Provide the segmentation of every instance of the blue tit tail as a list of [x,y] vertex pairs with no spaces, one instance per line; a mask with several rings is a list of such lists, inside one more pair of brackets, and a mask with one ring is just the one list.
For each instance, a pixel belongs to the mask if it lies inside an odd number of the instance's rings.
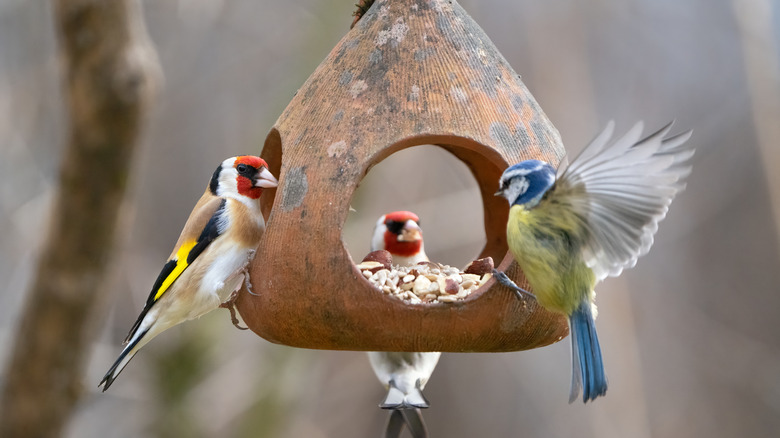
[[420,381],[418,379],[414,387],[408,393],[404,393],[392,380],[389,383],[388,392],[386,398],[379,406],[383,409],[401,409],[424,408],[429,408],[429,403],[422,393]]
[[572,376],[569,403],[573,402],[578,397],[581,387],[583,391],[583,403],[587,402],[605,394],[607,389],[607,381],[590,301],[586,299],[581,302],[579,306],[569,318],[570,333],[572,344]]

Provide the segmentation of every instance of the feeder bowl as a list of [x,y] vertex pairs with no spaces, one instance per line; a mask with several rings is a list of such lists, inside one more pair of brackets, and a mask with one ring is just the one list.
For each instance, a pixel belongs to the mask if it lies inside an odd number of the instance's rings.
[[490,256],[520,287],[529,287],[506,244],[507,201],[494,196],[500,175],[509,164],[533,158],[557,164],[564,155],[561,138],[520,79],[478,25],[454,0],[381,0],[375,2],[301,87],[268,134],[261,154],[281,183],[275,190],[266,190],[261,201],[268,225],[250,269],[254,295],[242,292],[235,304],[249,328],[271,342],[305,348],[346,350],[480,352],[517,351],[548,345],[563,338],[569,332],[564,317],[542,309],[533,299],[523,299],[492,279],[464,300],[452,303],[410,304],[382,293],[362,276],[340,238],[354,191],[370,168],[400,149],[421,145],[443,148],[465,163],[478,183],[483,203],[486,244],[480,257]]

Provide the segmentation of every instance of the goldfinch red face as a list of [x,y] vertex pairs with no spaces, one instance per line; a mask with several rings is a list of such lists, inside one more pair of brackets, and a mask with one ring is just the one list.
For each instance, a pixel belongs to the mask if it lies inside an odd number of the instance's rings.
[[372,250],[384,249],[390,252],[394,256],[407,257],[411,257],[421,253],[423,245],[422,231],[419,225],[419,217],[414,213],[407,211],[397,211],[385,215],[380,218],[377,223],[372,241]]
[[226,159],[215,171],[210,184],[210,191],[217,196],[240,195],[255,200],[261,196],[263,188],[277,188],[278,182],[270,172],[267,163],[261,158],[254,156],[239,156]]

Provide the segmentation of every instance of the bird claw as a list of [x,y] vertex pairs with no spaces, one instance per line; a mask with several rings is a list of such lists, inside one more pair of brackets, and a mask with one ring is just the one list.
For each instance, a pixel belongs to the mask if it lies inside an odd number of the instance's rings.
[[513,290],[517,294],[519,298],[523,298],[523,294],[531,298],[536,299],[536,296],[532,293],[516,285],[505,273],[498,270],[494,268],[492,272],[498,283],[504,286]]
[[225,308],[229,310],[230,314],[231,321],[235,327],[241,330],[246,330],[249,328],[240,326],[238,318],[236,317],[236,313],[234,305],[238,295],[238,291],[234,291],[230,296],[227,301],[224,302],[219,305],[220,308]]
[[246,272],[244,276],[244,284],[247,291],[250,295],[256,296],[260,296],[260,295],[253,292],[251,283],[248,272]]
[[[252,289],[252,285],[250,279],[249,273],[248,266],[245,266],[242,270],[242,272],[244,276],[244,285],[246,289],[249,294],[255,296],[259,296],[259,294],[254,293]],[[254,254],[254,251],[252,251],[252,254]]]

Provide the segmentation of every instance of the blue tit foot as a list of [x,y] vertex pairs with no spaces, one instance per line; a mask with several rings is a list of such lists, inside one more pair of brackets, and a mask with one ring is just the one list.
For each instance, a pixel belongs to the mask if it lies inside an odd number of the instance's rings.
[[517,294],[519,298],[523,298],[523,294],[524,295],[531,298],[536,299],[536,296],[532,293],[516,285],[505,273],[498,270],[494,268],[492,272],[497,281],[502,285],[511,289]]
[[228,299],[228,300],[224,302],[219,305],[220,308],[225,308],[229,310],[230,314],[231,321],[235,327],[241,330],[248,330],[248,327],[242,327],[239,322],[238,318],[236,317],[236,313],[234,305],[236,298],[237,300],[238,292],[234,291]]

